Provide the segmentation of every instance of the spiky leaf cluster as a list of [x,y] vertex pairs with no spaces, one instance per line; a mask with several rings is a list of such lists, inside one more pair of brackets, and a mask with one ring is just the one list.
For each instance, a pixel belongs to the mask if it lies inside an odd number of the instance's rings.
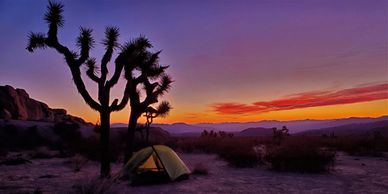
[[106,49],[119,47],[119,44],[117,43],[119,35],[119,29],[116,27],[107,27],[105,33],[105,39],[103,39],[102,44],[106,46]]
[[162,117],[166,117],[169,113],[172,108],[169,102],[165,101],[162,101],[158,106],[156,110],[158,116]]
[[33,52],[34,50],[34,49],[38,48],[42,49],[46,48],[46,46],[45,42],[46,38],[44,34],[42,33],[36,33],[30,32],[28,36],[29,41],[28,42],[27,49],[29,52]]
[[64,6],[62,4],[50,1],[49,0],[49,4],[47,7],[47,11],[45,14],[44,18],[49,25],[54,25],[58,27],[62,27],[64,24],[64,19],[62,15]]

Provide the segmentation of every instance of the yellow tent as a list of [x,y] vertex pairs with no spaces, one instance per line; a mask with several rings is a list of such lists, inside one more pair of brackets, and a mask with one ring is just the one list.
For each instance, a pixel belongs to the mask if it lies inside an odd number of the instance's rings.
[[156,145],[154,146],[147,147],[136,152],[133,156],[127,163],[124,167],[122,175],[135,174],[139,174],[147,172],[153,172],[166,173],[172,181],[184,175],[188,175],[190,172],[188,168],[175,152],[170,148],[166,146],[162,145]]

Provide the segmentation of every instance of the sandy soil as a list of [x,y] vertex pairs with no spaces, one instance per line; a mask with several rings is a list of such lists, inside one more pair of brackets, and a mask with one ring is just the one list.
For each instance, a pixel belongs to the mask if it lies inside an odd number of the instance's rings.
[[[210,175],[192,175],[189,180],[158,185],[134,187],[129,186],[127,181],[120,181],[112,184],[110,190],[111,193],[196,193],[388,193],[388,158],[378,158],[356,157],[348,156],[344,154],[338,154],[336,163],[334,168],[331,173],[319,174],[283,173],[270,171],[261,167],[255,168],[237,169],[229,167],[224,161],[218,159],[215,155],[197,154],[179,154],[191,170],[197,163],[201,163],[207,167],[209,171]],[[46,159],[32,160],[32,164],[27,164],[12,166],[0,165],[0,193],[31,193],[38,188],[44,193],[74,193],[73,185],[91,183],[94,177],[98,177],[98,163],[90,162],[83,166],[80,172],[74,172],[74,169],[68,159],[55,158],[51,159]],[[120,170],[121,164],[113,164],[112,169],[112,175]]]

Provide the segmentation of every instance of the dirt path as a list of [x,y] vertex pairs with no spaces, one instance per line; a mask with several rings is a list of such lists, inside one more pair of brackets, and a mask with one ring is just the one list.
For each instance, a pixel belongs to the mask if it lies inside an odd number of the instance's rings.
[[[229,167],[224,161],[217,159],[215,155],[195,154],[179,154],[191,170],[198,163],[204,164],[208,169],[211,174],[204,176],[191,176],[189,180],[167,184],[136,187],[130,187],[127,182],[123,181],[113,184],[111,188],[112,193],[186,193],[388,193],[388,158],[376,158],[354,157],[341,154],[338,155],[335,167],[331,173],[321,174],[282,173],[274,172],[261,168],[255,168],[237,169]],[[51,159],[32,160],[33,164],[26,164],[14,166],[0,166],[0,193],[32,193],[37,187],[44,193],[67,193],[74,190],[73,185],[83,183],[98,175],[98,163],[90,162],[80,170],[82,171],[76,173],[66,159],[55,158]],[[117,172],[120,168],[120,164],[113,164],[112,169],[113,173]]]

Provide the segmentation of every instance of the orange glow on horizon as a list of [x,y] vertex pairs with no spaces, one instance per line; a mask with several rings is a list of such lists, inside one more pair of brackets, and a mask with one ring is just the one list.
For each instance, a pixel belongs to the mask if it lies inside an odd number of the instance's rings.
[[[183,122],[191,124],[196,123],[202,123],[233,122],[245,122],[265,120],[280,120],[284,121],[291,120],[316,119],[333,119],[353,117],[378,117],[388,115],[388,99],[349,104],[325,106],[304,108],[288,110],[281,110],[255,114],[228,115],[218,114],[216,112],[207,110],[208,108],[204,106],[202,112],[191,113],[183,112],[177,107],[172,111],[170,115],[165,118],[157,118],[153,123],[170,123]],[[128,109],[125,109],[119,112],[112,113],[111,118],[111,123],[127,123],[129,115]],[[89,110],[87,114],[76,114],[76,109],[68,112],[71,114],[77,115],[89,122],[94,123],[98,123],[98,113]],[[139,123],[145,122],[143,118],[140,118]]]

